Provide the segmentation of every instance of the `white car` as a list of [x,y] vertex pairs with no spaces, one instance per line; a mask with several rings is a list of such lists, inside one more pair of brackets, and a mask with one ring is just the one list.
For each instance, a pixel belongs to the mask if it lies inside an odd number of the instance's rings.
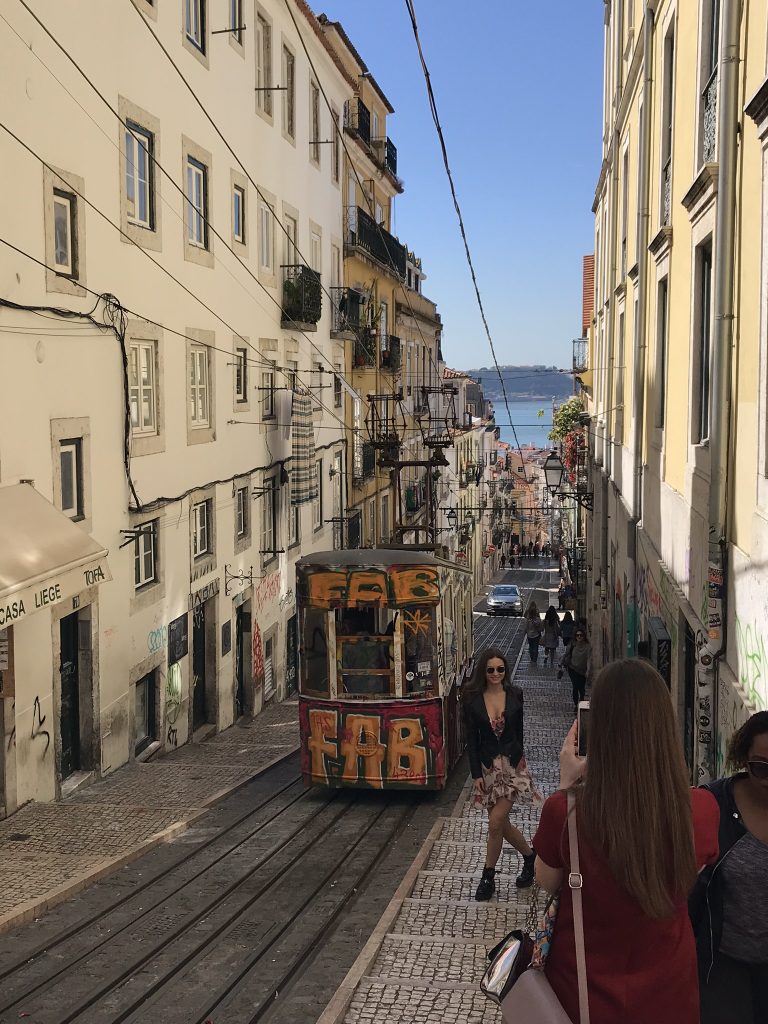
[[488,615],[504,614],[523,615],[523,602],[518,586],[511,584],[498,584],[491,588],[487,598]]

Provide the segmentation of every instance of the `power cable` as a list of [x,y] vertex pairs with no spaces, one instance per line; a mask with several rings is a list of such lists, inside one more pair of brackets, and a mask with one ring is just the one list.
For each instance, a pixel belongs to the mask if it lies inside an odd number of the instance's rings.
[[[505,386],[483,304],[465,229],[463,217],[457,195],[448,157],[447,149],[439,117],[429,71],[424,56],[417,23],[413,0],[404,0],[408,10],[425,80],[430,109],[437,133],[445,169],[448,179],[469,269],[482,321],[501,386],[505,405],[511,422],[512,418]],[[514,424],[512,428],[518,449],[520,448]]]

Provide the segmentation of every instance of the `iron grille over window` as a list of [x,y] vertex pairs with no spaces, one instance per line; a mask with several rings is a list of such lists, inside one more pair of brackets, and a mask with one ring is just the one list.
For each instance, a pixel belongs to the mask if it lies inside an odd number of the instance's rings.
[[401,341],[399,337],[390,334],[387,339],[386,348],[383,348],[381,354],[381,366],[393,373],[399,372],[401,365]]
[[374,476],[375,472],[375,449],[372,443],[368,442],[364,442],[362,448],[362,472],[363,478],[369,478]]
[[330,290],[333,305],[332,316],[333,321],[332,326],[333,332],[355,331],[361,328],[361,308],[363,296],[354,289],[333,286]]
[[290,321],[313,324],[317,324],[321,317],[322,301],[320,273],[302,264],[296,265],[285,265],[283,269],[285,274],[283,296],[283,322]]
[[588,366],[588,347],[586,339],[575,339],[573,342],[573,351],[572,368],[574,372],[583,372],[587,370]]
[[385,167],[393,176],[397,176],[397,149],[388,136],[385,143],[384,162]]
[[363,103],[361,99],[355,97],[347,101],[345,108],[345,127],[360,138],[365,144],[370,144],[371,138],[371,116],[369,108]]

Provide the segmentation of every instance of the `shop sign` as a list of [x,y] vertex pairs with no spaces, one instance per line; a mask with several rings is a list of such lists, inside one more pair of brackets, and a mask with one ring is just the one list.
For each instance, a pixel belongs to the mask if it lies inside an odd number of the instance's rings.
[[12,594],[0,599],[0,628],[16,624],[35,612],[73,598],[82,590],[112,579],[105,556],[93,562],[70,569],[58,574],[54,573],[45,582],[25,587]]

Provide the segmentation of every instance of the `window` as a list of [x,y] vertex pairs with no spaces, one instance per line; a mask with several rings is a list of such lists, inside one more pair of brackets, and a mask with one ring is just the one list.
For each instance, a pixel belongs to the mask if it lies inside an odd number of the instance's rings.
[[194,504],[192,508],[192,549],[193,559],[197,559],[211,553],[211,537],[210,524],[211,504],[210,500],[204,500]]
[[157,552],[158,524],[156,520],[141,526],[136,536],[134,554],[134,585],[137,590],[157,581]]
[[290,139],[295,139],[295,58],[293,53],[284,45],[282,53],[282,84],[283,130]]
[[388,303],[383,301],[380,304],[380,314],[379,323],[380,341],[383,347],[385,346],[388,340]]
[[83,505],[82,438],[60,440],[61,502],[61,509],[64,514],[76,520],[84,517]]
[[341,260],[340,249],[338,245],[332,243],[331,248],[331,283],[332,287],[340,287],[342,283],[341,276]]
[[333,401],[334,408],[342,408],[342,388],[341,367],[337,365],[333,383],[334,391],[334,403]]
[[368,542],[371,547],[376,547],[376,501],[374,497],[369,503],[368,532]]
[[264,490],[262,498],[262,554],[266,563],[272,560],[277,554],[277,495],[276,480],[273,476],[265,481]]
[[208,222],[207,168],[203,164],[188,156],[186,173],[187,195],[187,238],[190,244],[204,249],[208,249]]
[[322,528],[322,503],[323,499],[322,492],[322,471],[323,463],[321,459],[315,462],[315,479],[317,491],[317,495],[312,502],[313,527],[316,532]]
[[129,351],[129,394],[131,426],[135,434],[156,433],[157,429],[155,378],[155,346],[153,341],[137,341],[130,342]]
[[259,13],[256,24],[256,71],[257,85],[256,98],[257,108],[266,115],[271,117],[273,104],[272,89],[273,84],[271,67],[272,55],[272,28],[268,21]]
[[321,392],[324,386],[323,381],[324,369],[322,363],[315,361],[312,365],[312,386],[310,390],[312,394],[313,401],[312,408],[313,413],[317,413],[322,411],[322,407]]
[[628,206],[629,198],[629,145],[627,145],[623,153],[622,166],[622,207],[621,211],[622,225],[621,254],[621,279],[622,281],[627,277],[628,261],[628,232],[629,210]]
[[665,423],[667,356],[668,306],[668,281],[666,277],[658,283],[657,324],[657,364],[658,398],[656,424],[657,428],[663,428]]
[[624,411],[623,407],[624,399],[625,364],[625,315],[622,311],[619,316],[615,374],[615,392],[616,414],[615,420],[617,434],[622,428]]
[[209,410],[208,363],[208,353],[206,348],[198,346],[193,346],[190,351],[191,360],[190,365],[190,398],[191,424],[196,427],[205,427],[209,426],[210,415]]
[[125,157],[127,216],[131,223],[154,231],[154,139],[152,133],[127,120],[125,134]]
[[238,43],[242,43],[242,31],[243,27],[242,16],[242,0],[229,0],[230,26],[231,32],[233,37]]
[[141,754],[156,738],[156,728],[155,724],[156,714],[156,695],[155,672],[154,670],[135,682],[135,707],[134,730],[135,755]]
[[234,240],[242,244],[246,243],[245,210],[245,189],[240,186],[236,185],[233,188],[232,202],[233,234]]
[[286,215],[284,224],[285,252],[285,261],[286,267],[295,266],[298,262],[297,248],[298,232],[298,227],[296,218],[290,215]]
[[388,495],[382,495],[381,502],[380,534],[381,542],[386,544],[389,540],[389,499]]
[[286,366],[288,385],[291,390],[295,392],[298,382],[298,362],[294,360],[286,360]]
[[335,183],[339,183],[340,179],[340,144],[341,128],[340,115],[335,109],[332,113],[332,179]]
[[205,0],[185,0],[185,31],[186,39],[202,53],[205,53]]
[[273,370],[262,371],[261,378],[262,419],[274,419],[275,415],[275,375]]
[[240,403],[248,401],[248,374],[247,351],[246,347],[238,347],[235,351],[235,400]]
[[259,257],[261,269],[273,271],[274,260],[273,255],[273,246],[274,232],[272,211],[268,204],[261,202],[259,208]]
[[[300,506],[292,503],[290,495],[290,490],[287,491],[289,507],[289,546],[294,546],[299,543],[300,535]],[[290,484],[287,486],[290,488]]]
[[660,188],[660,222],[662,226],[669,225],[671,217],[671,173],[672,139],[674,112],[674,66],[675,52],[674,33],[671,29],[664,42],[662,100],[661,177]]
[[54,265],[57,273],[71,278],[77,278],[76,239],[76,195],[55,187],[53,191],[54,231]]
[[320,273],[322,269],[322,241],[319,233],[312,230],[310,238],[310,265],[312,269]]
[[236,538],[242,538],[247,535],[249,522],[248,519],[249,507],[248,503],[249,487],[242,487],[237,489],[236,494]]
[[373,110],[371,114],[371,140],[375,141],[380,138],[379,131],[379,116],[377,111]]
[[704,0],[702,23],[702,52],[703,64],[701,73],[700,130],[701,159],[704,163],[716,160],[717,146],[717,107],[720,19],[720,0]]
[[699,248],[698,284],[696,298],[696,317],[698,329],[697,334],[698,350],[696,363],[697,369],[697,393],[695,397],[695,407],[697,414],[697,421],[694,442],[699,443],[707,440],[709,435],[711,322],[712,282],[712,255],[711,242]]
[[377,224],[381,226],[384,225],[384,213],[382,205],[378,202],[376,202],[375,207],[375,219]]
[[310,156],[312,161],[319,164],[320,160],[320,92],[317,83],[311,81],[310,86]]

